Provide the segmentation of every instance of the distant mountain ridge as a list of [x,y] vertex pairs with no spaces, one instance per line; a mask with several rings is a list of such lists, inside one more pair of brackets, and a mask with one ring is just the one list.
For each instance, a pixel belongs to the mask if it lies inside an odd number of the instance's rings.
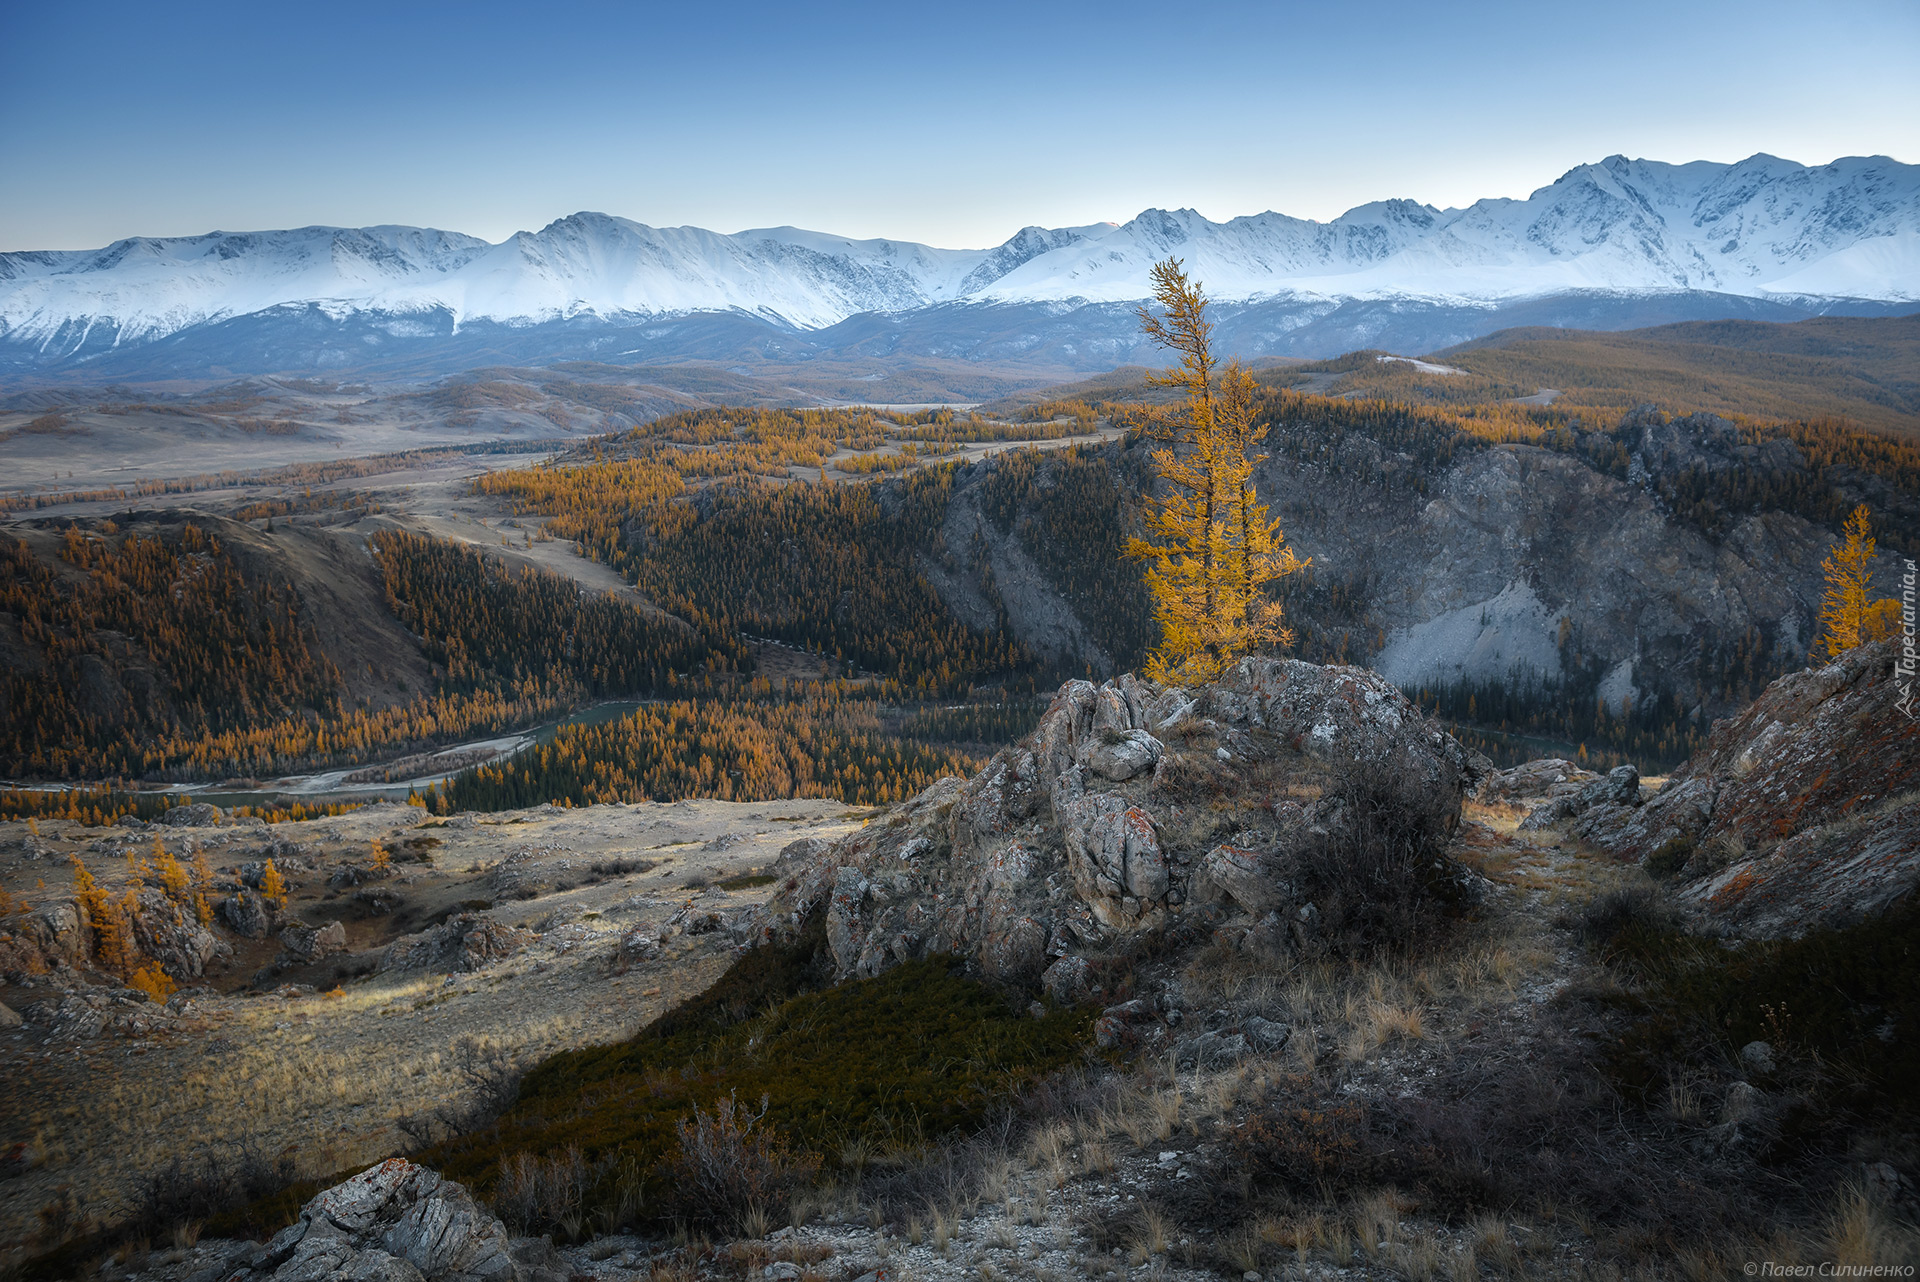
[[[887,239],[857,240],[787,227],[722,234],[692,227],[656,228],[606,214],[579,213],[495,244],[455,232],[405,227],[331,228],[128,239],[99,250],[0,253],[0,370],[123,369],[168,362],[249,368],[353,367],[397,347],[420,350],[481,326],[492,349],[544,341],[554,355],[624,356],[622,334],[653,356],[649,326],[719,313],[817,347],[807,336],[870,315],[923,354],[990,360],[979,342],[1004,344],[1008,308],[1054,323],[1057,366],[1125,356],[1124,305],[1148,296],[1151,263],[1177,254],[1215,298],[1253,313],[1238,344],[1244,351],[1316,355],[1393,316],[1426,316],[1435,339],[1457,342],[1537,314],[1540,323],[1611,324],[1741,314],[1780,320],[1830,310],[1889,312],[1920,301],[1920,168],[1883,157],[1847,158],[1814,168],[1760,154],[1735,164],[1672,164],[1615,157],[1576,168],[1524,200],[1492,199],[1446,211],[1402,199],[1363,205],[1325,224],[1268,212],[1215,224],[1190,210],[1147,210],[1126,223],[1023,231],[991,250],[952,250]],[[673,355],[732,359],[741,340],[688,335],[681,324]],[[196,333],[169,355],[131,350]],[[1689,296],[1716,296],[1745,303],[1687,304]]]

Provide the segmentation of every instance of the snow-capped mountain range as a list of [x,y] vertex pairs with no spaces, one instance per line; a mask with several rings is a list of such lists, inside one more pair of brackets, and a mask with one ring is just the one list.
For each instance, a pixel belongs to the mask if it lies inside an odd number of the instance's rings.
[[1574,169],[1524,200],[1490,199],[1447,211],[1401,199],[1364,205],[1324,224],[1267,212],[1215,224],[1190,210],[1148,210],[1127,222],[1047,230],[1030,226],[991,250],[951,250],[892,240],[855,240],[786,227],[721,234],[692,227],[656,228],[606,214],[580,213],[496,244],[453,232],[403,227],[331,228],[122,240],[102,250],[0,253],[0,344],[14,366],[80,363],[203,328],[291,313],[378,325],[390,338],[450,336],[469,326],[628,325],[714,312],[755,319],[789,332],[816,331],[867,313],[894,317],[944,305],[1041,305],[1047,313],[1146,298],[1150,264],[1173,254],[1221,301],[1256,304],[1278,300],[1317,315],[1347,299],[1482,310],[1556,296],[1712,294],[1757,300],[1855,300],[1897,305],[1920,300],[1920,168],[1881,157],[1847,158],[1814,168],[1760,154],[1735,164],[1671,164],[1615,157]]

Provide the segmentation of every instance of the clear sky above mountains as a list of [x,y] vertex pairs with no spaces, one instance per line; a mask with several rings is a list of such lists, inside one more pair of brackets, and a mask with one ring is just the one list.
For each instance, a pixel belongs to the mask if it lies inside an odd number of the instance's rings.
[[1920,7],[1907,0],[1577,5],[1023,4],[913,5],[367,4],[5,4],[0,21],[0,249],[94,247],[122,236],[330,224],[406,223],[455,229],[496,240],[582,208],[725,231],[782,223],[958,247],[997,244],[1024,224],[1074,225],[1187,205],[1217,219],[1269,209],[1323,220],[1364,201],[1402,196],[1446,206],[1492,195],[1523,196],[1576,164],[1614,153],[1668,160],[1734,160],[1761,150],[1812,164],[1855,153],[1920,159]]

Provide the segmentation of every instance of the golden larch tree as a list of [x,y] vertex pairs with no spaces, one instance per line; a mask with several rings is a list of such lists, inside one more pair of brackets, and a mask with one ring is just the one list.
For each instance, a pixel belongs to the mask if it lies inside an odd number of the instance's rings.
[[1877,547],[1871,533],[1869,508],[1862,503],[1849,516],[1843,526],[1843,541],[1827,555],[1822,566],[1827,586],[1820,616],[1828,656],[1833,657],[1864,643],[1891,638],[1899,629],[1900,604],[1891,598],[1875,602],[1871,594],[1872,563]]
[[261,876],[260,891],[263,899],[275,908],[283,908],[287,899],[287,887],[284,879],[272,859],[267,859]]
[[1143,305],[1138,312],[1147,337],[1179,357],[1179,364],[1149,378],[1150,384],[1184,392],[1184,402],[1169,410],[1148,412],[1147,428],[1159,445],[1152,457],[1162,487],[1148,498],[1145,520],[1147,538],[1129,539],[1127,554],[1145,562],[1146,576],[1162,638],[1144,668],[1151,680],[1186,683],[1212,680],[1241,653],[1292,642],[1278,604],[1266,597],[1265,585],[1307,565],[1287,548],[1277,522],[1259,502],[1253,480],[1257,387],[1237,359],[1221,365],[1212,347],[1213,326],[1202,287],[1188,278],[1179,260],[1170,258],[1152,268],[1156,299],[1164,316]]
[[1216,418],[1229,447],[1224,478],[1228,497],[1228,595],[1223,611],[1231,629],[1230,648],[1235,653],[1292,645],[1294,635],[1284,624],[1282,606],[1264,593],[1267,584],[1299,571],[1307,565],[1286,544],[1277,518],[1269,518],[1267,506],[1259,502],[1253,479],[1253,468],[1267,456],[1252,452],[1257,439],[1256,408],[1257,387],[1251,375],[1237,360],[1229,360],[1222,376]]

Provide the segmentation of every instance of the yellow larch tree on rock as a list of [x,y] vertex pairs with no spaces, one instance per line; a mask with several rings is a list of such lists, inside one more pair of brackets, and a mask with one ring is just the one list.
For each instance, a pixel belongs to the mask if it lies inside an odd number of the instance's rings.
[[1146,577],[1162,639],[1144,667],[1147,676],[1157,681],[1191,684],[1212,680],[1242,653],[1292,643],[1279,605],[1265,594],[1266,585],[1307,565],[1286,546],[1278,524],[1259,501],[1253,482],[1257,386],[1236,358],[1222,366],[1214,353],[1207,300],[1199,283],[1189,280],[1179,260],[1170,258],[1152,268],[1156,299],[1164,316],[1143,305],[1138,312],[1147,337],[1180,357],[1179,364],[1149,378],[1150,385],[1184,391],[1184,403],[1169,410],[1149,411],[1147,429],[1159,445],[1152,457],[1162,488],[1148,499],[1145,521],[1147,537],[1128,540],[1127,554],[1145,562]]
[[1894,599],[1871,600],[1872,563],[1877,547],[1871,533],[1869,508],[1862,503],[1850,514],[1843,526],[1843,541],[1827,555],[1822,566],[1827,585],[1820,616],[1828,657],[1836,656],[1864,643],[1891,638],[1898,631],[1901,605]]

